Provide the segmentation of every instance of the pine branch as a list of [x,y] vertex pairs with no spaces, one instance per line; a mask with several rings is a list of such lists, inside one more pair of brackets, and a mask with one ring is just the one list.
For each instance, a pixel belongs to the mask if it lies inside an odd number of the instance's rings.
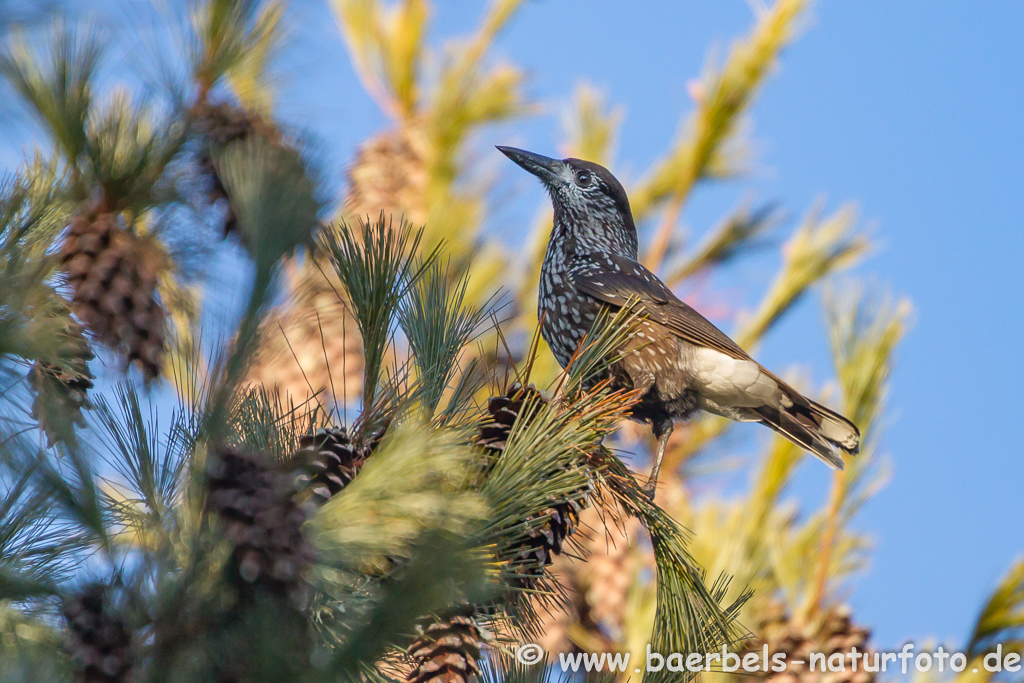
[[73,204],[70,198],[66,168],[57,157],[49,158],[37,152],[23,163],[16,173],[9,174],[0,181],[0,261],[3,265],[5,281],[17,272],[24,272],[22,266],[43,256],[67,224]]
[[822,609],[832,566],[832,554],[843,525],[851,516],[849,497],[863,478],[872,460],[871,443],[868,439],[874,437],[873,424],[883,404],[895,349],[904,335],[910,313],[910,303],[905,300],[895,304],[886,301],[873,305],[857,287],[852,287],[845,301],[832,292],[826,299],[833,358],[843,391],[843,411],[861,430],[862,451],[847,470],[833,473],[833,482],[828,504],[815,584],[807,600],[811,614]]
[[[746,637],[746,633],[736,622],[738,612],[751,594],[743,590],[737,599],[727,606],[721,605],[728,590],[729,578],[722,576],[710,587],[706,584],[704,572],[690,554],[686,534],[664,510],[653,504],[625,466],[612,454],[602,447],[594,451],[593,456],[604,472],[601,482],[604,489],[628,513],[636,517],[644,526],[650,536],[657,568],[657,607],[654,631],[650,640],[652,653],[704,653],[720,650],[723,645],[738,643]],[[650,676],[655,680],[677,680],[664,671]]]
[[281,259],[290,255],[299,247],[313,244],[313,235],[319,224],[318,215],[322,207],[314,181],[304,160],[297,150],[270,142],[261,136],[250,136],[245,139],[214,150],[214,163],[222,180],[241,230],[244,242],[260,271],[267,272]]
[[47,253],[68,216],[68,207],[62,175],[57,164],[37,156],[23,167],[18,174],[0,181],[0,353],[18,356],[25,360],[42,362],[55,372],[82,369],[69,367],[65,334],[73,324],[66,304],[46,278],[51,274],[52,265]]
[[811,286],[827,276],[854,265],[867,253],[870,243],[867,237],[854,231],[856,216],[854,207],[846,205],[827,218],[822,218],[820,205],[812,209],[802,224],[782,248],[783,264],[758,308],[750,318],[744,321],[736,335],[737,342],[744,348],[750,349],[763,337],[770,327],[792,307]]
[[574,92],[572,106],[563,116],[562,127],[569,155],[607,165],[613,153],[618,131],[624,117],[624,108],[620,106],[609,108],[604,94],[593,86],[585,83],[577,86]]
[[268,57],[277,43],[282,10],[279,3],[259,0],[206,0],[193,17],[187,58],[198,89],[197,102],[206,102],[209,92],[229,73],[241,78],[260,75]]
[[684,261],[673,270],[668,278],[669,285],[677,284],[700,272],[724,265],[740,255],[748,253],[755,247],[762,238],[779,223],[775,204],[769,204],[752,211],[747,205],[742,206],[709,234],[693,253],[685,257]]
[[435,151],[431,166],[432,177],[442,187],[449,187],[457,177],[461,145],[473,128],[480,125],[509,119],[523,114],[529,109],[523,91],[525,76],[521,69],[510,64],[487,67],[484,57],[496,38],[521,4],[522,0],[493,0],[479,29],[464,47],[456,48],[445,63],[428,108],[428,129]]
[[421,393],[424,401],[425,415],[432,416],[456,371],[456,363],[461,353],[490,311],[487,305],[477,309],[466,307],[465,302],[468,279],[465,275],[459,278],[452,272],[450,263],[444,266],[437,260],[425,269],[423,275],[409,291],[398,310],[398,321],[407,337],[420,374]]
[[9,605],[0,605],[0,659],[4,665],[0,673],[0,680],[4,683],[49,683],[53,681],[71,680],[71,665],[66,659],[57,655],[61,646],[61,633],[42,615],[28,614]]
[[51,513],[50,507],[54,501],[47,491],[38,485],[38,467],[30,465],[19,471],[1,473],[0,486],[3,496],[0,506],[0,586],[1,600],[20,601],[35,597],[46,597],[54,595],[60,582],[67,579],[73,569],[72,554],[81,547],[72,528],[59,522]]
[[969,660],[982,656],[991,650],[996,644],[1002,644],[1004,651],[1024,652],[1024,560],[1018,560],[1003,577],[997,587],[987,599],[976,621],[966,649]]
[[[157,203],[155,188],[167,165],[179,150],[185,139],[184,127],[169,121],[157,119],[148,108],[131,104],[127,93],[119,92],[114,94],[102,108],[94,112],[87,123],[87,135],[85,153],[89,161],[87,175],[100,188],[107,210],[128,210],[135,216],[141,215],[146,209]],[[74,157],[69,157],[69,163],[74,163]]]
[[272,116],[274,94],[267,75],[270,64],[284,41],[284,4],[272,1],[261,6],[253,23],[247,43],[247,48],[232,68],[227,70],[227,77],[239,101],[248,109],[268,118]]
[[102,53],[101,38],[90,24],[75,31],[60,22],[56,22],[52,29],[45,54],[40,54],[21,39],[16,41],[0,55],[0,73],[7,78],[64,153],[73,166],[87,150],[87,138],[86,125],[90,115],[93,81]]
[[735,174],[737,165],[728,148],[734,141],[740,120],[781,51],[792,39],[795,24],[807,4],[806,0],[778,0],[770,9],[762,13],[749,37],[735,43],[725,64],[718,70],[712,70],[704,77],[696,110],[689,124],[687,134],[679,140],[669,154],[631,194],[631,203],[635,217],[642,218],[658,203],[668,200],[670,204],[665,216],[644,256],[644,262],[656,272],[665,258],[679,212],[697,181],[712,177],[723,177]]
[[[182,492],[183,478],[194,443],[184,442],[180,439],[163,440],[158,418],[151,405],[147,415],[135,388],[127,383],[115,387],[113,401],[101,398],[96,408],[97,439],[103,448],[101,456],[120,477],[118,482],[106,481],[108,490],[124,488],[127,494],[121,503],[121,509],[127,511],[146,510],[141,519],[130,514],[126,521],[139,535],[144,535],[146,529],[160,526],[173,511]],[[173,416],[169,435],[181,434],[187,427],[180,412]]]
[[[335,648],[329,670],[332,680],[360,680],[377,664],[390,648],[404,649],[413,641],[416,623],[423,615],[442,612],[466,596],[475,602],[484,602],[489,596],[479,557],[467,553],[459,539],[443,534],[426,536],[413,551],[408,562],[397,574],[386,581],[373,602],[358,614],[341,646]],[[380,680],[381,674],[370,675],[370,680]]]
[[93,469],[83,454],[76,447],[69,447],[61,467],[39,458],[37,474],[41,490],[52,499],[54,506],[70,523],[79,526],[79,534],[96,542],[102,550],[109,553],[111,545],[108,521]]
[[381,373],[385,351],[390,341],[400,302],[436,256],[436,250],[421,261],[415,261],[423,231],[414,233],[408,223],[396,227],[382,214],[374,225],[360,222],[356,232],[344,222],[332,230],[323,232],[320,246],[347,292],[347,299],[352,307],[363,339],[365,363],[365,377],[363,391],[363,406],[373,405]]
[[[353,481],[321,508],[309,524],[309,538],[317,549],[319,562],[325,567],[378,572],[387,570],[396,558],[408,557],[413,547],[428,534],[444,532],[454,537],[465,537],[487,514],[487,508],[480,496],[465,489],[466,479],[475,458],[465,447],[459,447],[451,436],[409,423],[398,429],[378,447]],[[323,571],[321,580],[329,580],[330,571]]]
[[405,0],[388,11],[379,0],[334,0],[332,4],[352,60],[364,87],[384,112],[398,119],[411,119],[419,103],[419,70],[423,57],[423,40],[429,19],[429,5],[423,0]]

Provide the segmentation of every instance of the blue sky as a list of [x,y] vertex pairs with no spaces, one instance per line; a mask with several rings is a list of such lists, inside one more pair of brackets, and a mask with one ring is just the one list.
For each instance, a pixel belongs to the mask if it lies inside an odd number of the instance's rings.
[[[1024,478],[1024,364],[1017,358],[1024,340],[1020,295],[1024,289],[1024,24],[1024,4],[940,1],[826,0],[820,3],[752,110],[756,163],[752,176],[738,183],[699,188],[683,218],[696,237],[750,192],[756,200],[779,200],[795,218],[821,196],[833,207],[855,200],[880,247],[856,274],[915,303],[914,325],[899,353],[883,445],[894,466],[892,482],[861,514],[856,523],[873,534],[876,545],[870,570],[856,582],[851,601],[860,621],[874,627],[878,645],[891,646],[905,638],[936,637],[954,644],[963,642],[981,601],[1024,547],[1020,508]],[[575,0],[536,0],[527,3],[500,40],[496,51],[528,69],[532,98],[563,103],[581,79],[598,86],[626,110],[614,170],[631,179],[662,153],[690,104],[685,83],[700,72],[709,46],[717,44],[720,54],[751,25],[751,8],[740,0],[714,2]],[[312,129],[326,144],[331,173],[338,180],[356,142],[383,126],[385,120],[359,88],[325,3],[308,0],[292,4],[297,27],[280,84],[283,116]],[[801,303],[759,353],[769,367],[806,361],[818,383],[829,378],[829,365],[818,296]],[[558,106],[480,139],[479,154],[489,154],[489,144],[511,142],[551,155],[560,136]],[[434,23],[435,36],[465,33],[474,28],[484,4],[478,0],[440,0]],[[500,225],[527,224],[542,200],[541,190],[494,161],[516,203]],[[752,294],[771,276],[774,260],[763,257],[737,268],[737,281],[718,284]],[[810,462],[799,474],[792,493],[809,501],[819,501],[830,480],[826,469]],[[87,3],[117,26],[145,4],[126,1]],[[12,166],[24,136],[8,133],[0,139],[0,163]]]

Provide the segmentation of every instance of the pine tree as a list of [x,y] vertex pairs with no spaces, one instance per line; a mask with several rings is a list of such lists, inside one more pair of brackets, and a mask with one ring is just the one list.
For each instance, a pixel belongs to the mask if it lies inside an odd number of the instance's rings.
[[[825,310],[842,407],[865,429],[865,450],[846,473],[836,475],[824,508],[800,518],[779,500],[802,454],[779,439],[760,456],[749,489],[726,500],[696,500],[688,494],[729,427],[723,420],[702,419],[680,430],[665,461],[665,495],[652,503],[619,453],[623,447],[648,455],[650,447],[623,426],[636,397],[589,381],[630,327],[629,315],[599,321],[572,367],[561,372],[537,334],[533,287],[550,225],[536,224],[523,259],[496,246],[488,229],[489,198],[467,153],[487,126],[529,114],[523,70],[492,57],[493,43],[522,2],[495,0],[468,41],[446,41],[436,78],[426,77],[429,1],[336,0],[333,5],[352,64],[387,121],[353,153],[334,221],[300,129],[276,118],[267,70],[288,24],[282,3],[258,0],[204,0],[183,26],[187,79],[180,89],[143,98],[101,88],[96,75],[103,42],[91,26],[55,27],[49,40],[3,38],[0,69],[50,142],[0,187],[0,366],[12,389],[0,396],[13,418],[0,424],[0,680],[271,681],[283,680],[542,681],[552,677],[546,662],[525,668],[504,653],[558,623],[557,649],[699,653],[768,646],[770,653],[871,648],[868,631],[840,600],[866,553],[865,539],[848,521],[878,487],[878,431],[893,355],[905,329],[909,304],[876,299],[853,285],[827,297]],[[806,8],[802,0],[779,0],[758,15],[753,30],[693,88],[694,110],[677,138],[629,189],[637,221],[646,226],[645,262],[675,286],[749,253],[781,220],[773,207],[738,206],[689,251],[675,238],[680,211],[705,179],[739,179],[744,154],[739,124]],[[779,270],[735,335],[743,346],[756,345],[816,283],[859,260],[869,246],[848,207],[828,216],[815,207],[781,247]],[[180,244],[217,251],[223,237],[242,244],[240,315],[213,332],[200,326],[220,309],[196,296]],[[584,86],[576,93],[565,138],[570,153],[609,164],[620,113]],[[1016,566],[986,603],[967,648],[974,662],[996,643],[1020,650],[1021,572]],[[139,367],[150,388],[173,384],[178,405],[161,412],[129,373],[108,390],[91,372],[108,351]],[[690,680],[664,671],[648,680]]]

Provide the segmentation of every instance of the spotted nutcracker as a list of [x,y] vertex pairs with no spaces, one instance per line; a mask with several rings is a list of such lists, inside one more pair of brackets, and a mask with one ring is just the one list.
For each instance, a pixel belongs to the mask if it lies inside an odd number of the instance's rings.
[[642,398],[632,412],[633,419],[651,424],[658,443],[656,459],[646,490],[653,496],[663,455],[675,420],[688,418],[699,409],[738,421],[761,422],[838,470],[844,468],[840,453],[857,454],[860,432],[848,419],[805,397],[755,361],[731,339],[674,294],[654,274],[637,261],[637,234],[625,190],[609,171],[596,163],[572,158],[559,160],[501,145],[497,149],[543,182],[553,200],[554,224],[540,276],[539,307],[543,335],[559,363],[565,367],[600,311],[631,305],[639,318],[638,329],[626,340],[619,360],[609,370],[614,388],[642,389]]

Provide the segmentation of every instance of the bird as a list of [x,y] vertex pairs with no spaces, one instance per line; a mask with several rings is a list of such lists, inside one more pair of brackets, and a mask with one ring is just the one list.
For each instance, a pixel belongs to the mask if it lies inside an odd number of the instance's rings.
[[541,333],[560,365],[565,368],[600,315],[626,308],[636,317],[634,330],[624,339],[607,371],[612,389],[634,390],[641,396],[629,415],[633,420],[650,424],[657,443],[655,461],[644,492],[653,499],[665,451],[676,421],[685,420],[702,411],[739,421],[762,423],[835,469],[844,469],[842,454],[857,455],[860,439],[859,429],[844,416],[806,397],[756,361],[734,341],[676,295],[657,276],[638,261],[638,238],[627,195],[621,184],[603,165],[575,158],[556,159],[511,147],[498,145],[497,149],[519,166],[541,180],[553,203],[553,227],[540,273],[538,311]]

